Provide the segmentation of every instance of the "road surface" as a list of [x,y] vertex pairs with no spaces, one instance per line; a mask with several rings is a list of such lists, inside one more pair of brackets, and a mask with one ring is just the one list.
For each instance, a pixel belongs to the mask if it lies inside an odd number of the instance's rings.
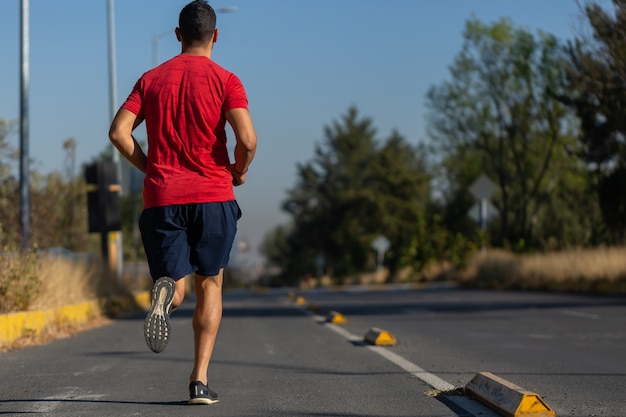
[[[597,416],[626,417],[626,297],[595,297],[576,295],[459,290],[446,288],[426,290],[395,289],[378,292],[359,287],[346,291],[312,291],[301,293],[307,304],[299,305],[282,290],[259,295],[246,292],[228,293],[225,297],[223,320],[209,373],[209,386],[219,394],[220,403],[209,406],[186,405],[188,377],[192,364],[191,298],[172,316],[173,338],[164,353],[154,354],[146,348],[142,335],[143,315],[117,320],[108,325],[44,345],[0,353],[0,415],[91,416],[314,416],[350,417],[365,416],[493,417],[497,415],[477,402],[458,395],[435,395],[444,388],[465,386],[478,372],[487,371],[540,395],[558,416]],[[393,347],[368,346],[361,339],[372,326],[389,331],[399,342]],[[324,322],[326,312],[338,311],[348,319],[341,325]],[[320,308],[316,314],[308,309],[313,306]]]

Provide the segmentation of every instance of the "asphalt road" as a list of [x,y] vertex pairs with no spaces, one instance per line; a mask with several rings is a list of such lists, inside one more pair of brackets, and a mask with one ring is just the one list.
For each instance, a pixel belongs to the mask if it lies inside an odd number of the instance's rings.
[[[322,308],[316,315],[297,305],[282,290],[259,296],[243,292],[225,295],[224,317],[209,374],[209,386],[219,394],[220,403],[209,406],[187,406],[187,382],[192,363],[191,299],[172,316],[173,338],[165,352],[156,355],[146,348],[142,334],[143,316],[131,317],[48,344],[0,354],[0,415],[89,416],[337,416],[426,416],[487,417],[496,415],[478,403],[461,396],[434,395],[436,389],[465,386],[477,372],[488,371],[539,395],[561,416],[597,416],[626,417],[626,298],[577,296],[557,294],[469,291],[446,289],[416,291],[401,289],[377,292],[358,288],[341,292],[313,291],[302,293],[308,304]],[[371,327],[385,329],[398,339],[398,345],[389,348],[373,347],[362,343],[362,338]],[[339,326],[323,322],[325,313],[333,310],[342,313],[349,321]]]

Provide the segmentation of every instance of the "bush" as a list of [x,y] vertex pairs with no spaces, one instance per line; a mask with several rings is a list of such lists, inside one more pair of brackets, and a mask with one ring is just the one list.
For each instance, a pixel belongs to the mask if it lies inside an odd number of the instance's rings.
[[36,255],[32,253],[23,255],[13,253],[0,254],[0,313],[3,313],[26,310],[37,295],[41,287],[41,283],[37,275],[37,262]]

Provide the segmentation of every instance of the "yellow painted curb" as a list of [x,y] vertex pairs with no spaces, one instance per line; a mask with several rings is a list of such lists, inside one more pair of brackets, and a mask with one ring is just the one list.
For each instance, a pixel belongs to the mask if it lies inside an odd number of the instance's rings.
[[515,417],[555,417],[556,413],[543,401],[539,395],[526,390],[514,384],[488,372],[479,372],[465,387],[466,392],[471,396],[475,397],[501,414],[506,416]]
[[326,317],[326,321],[329,322],[336,324],[343,324],[347,323],[347,320],[344,315],[340,313],[335,311],[331,311]]
[[84,323],[100,314],[100,306],[98,301],[87,302],[51,309],[36,311],[19,312],[0,315],[0,345],[6,343],[12,342],[20,338],[39,334],[49,327],[60,327],[70,325],[75,325]]
[[135,294],[134,299],[136,304],[140,307],[147,310],[150,306],[151,302],[151,293],[150,291],[146,291],[141,293]]
[[91,301],[44,310],[18,312],[0,315],[0,346],[13,342],[23,337],[39,335],[48,329],[83,324],[103,313],[128,311],[133,304],[134,298],[134,304],[146,309],[150,306],[150,292],[148,291],[133,296]]
[[378,328],[370,328],[364,337],[364,341],[370,344],[381,346],[392,346],[396,344],[397,340],[388,331],[382,330]]

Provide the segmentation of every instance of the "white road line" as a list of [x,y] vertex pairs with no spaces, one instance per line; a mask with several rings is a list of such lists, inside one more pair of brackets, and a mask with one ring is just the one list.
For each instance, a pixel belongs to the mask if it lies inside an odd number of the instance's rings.
[[45,397],[38,402],[34,403],[31,412],[36,413],[50,413],[60,406],[64,401],[71,400],[97,400],[105,396],[105,394],[81,394],[80,387],[65,387],[65,391],[56,395]]
[[[440,391],[449,391],[455,389],[456,387],[433,374],[428,372],[420,367],[391,351],[385,348],[378,346],[372,346],[368,345],[367,348],[383,357],[424,382],[433,388]],[[330,323],[326,323],[326,327],[343,336],[351,342],[356,342],[363,341],[363,338],[360,338],[340,326]]]
[[[368,349],[380,355],[438,391],[445,392],[453,390],[457,387],[429,372],[384,347],[379,346],[365,345]],[[471,417],[475,416],[486,417],[500,417],[498,414],[478,402],[463,396],[453,395],[445,398],[470,414],[469,416],[464,415],[460,417]],[[363,342],[363,338],[353,334],[341,326],[331,323],[326,322],[326,318],[315,314],[305,309],[302,310],[313,317],[317,322],[324,323],[327,328],[342,336],[349,341],[355,343]]]
[[267,354],[270,355],[274,355],[275,353],[275,347],[273,344],[265,343],[265,349]]
[[561,313],[565,315],[583,318],[592,319],[599,319],[600,315],[596,314],[580,312],[572,310],[562,310]]
[[435,389],[442,392],[453,390],[457,387],[440,378],[433,374],[428,372],[420,367],[384,347],[376,346],[366,346],[371,350],[377,353],[406,371],[421,380]]

